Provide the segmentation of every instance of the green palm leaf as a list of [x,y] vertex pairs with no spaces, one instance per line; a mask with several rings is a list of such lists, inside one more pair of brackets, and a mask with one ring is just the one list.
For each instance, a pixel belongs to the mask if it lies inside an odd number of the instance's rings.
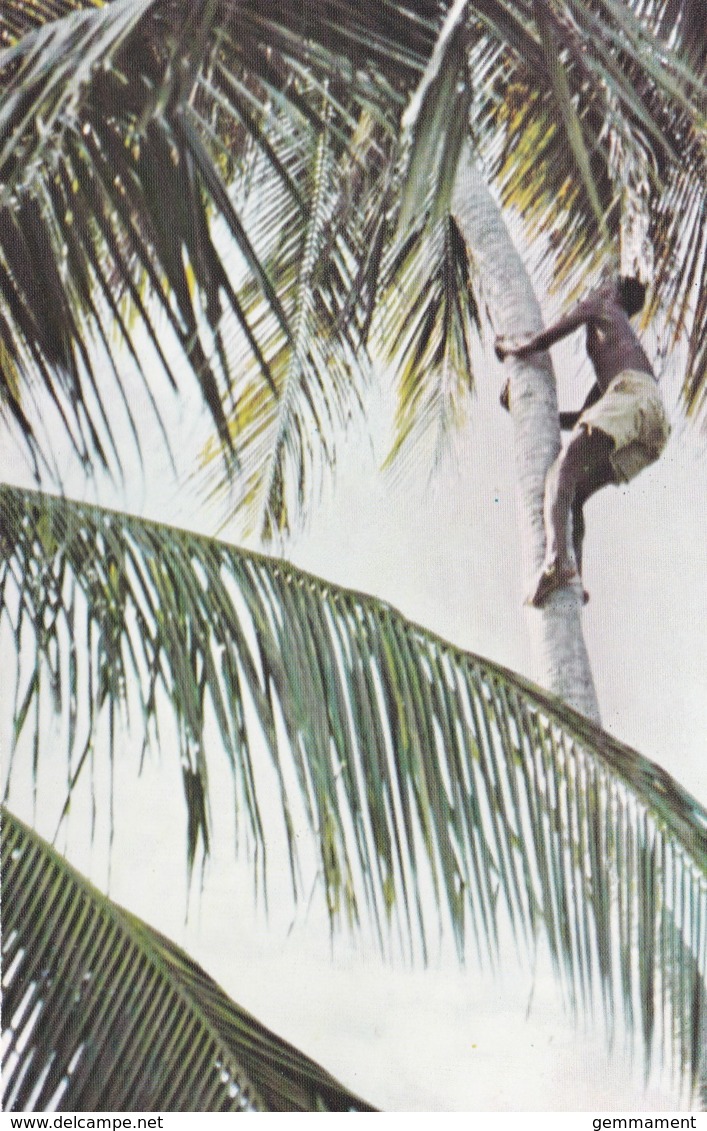
[[467,248],[453,216],[449,213],[441,219],[423,224],[395,249],[383,267],[384,286],[375,323],[377,351],[398,376],[398,399],[395,440],[387,461],[392,463],[404,446],[416,443],[425,432],[433,432],[435,459],[442,453],[446,438],[463,417],[465,400],[473,387],[472,342],[474,331],[480,331],[481,319],[472,282],[473,249]]
[[[305,205],[296,172],[277,156],[270,137],[273,113],[285,114],[299,143],[299,175],[306,181],[310,174],[302,166],[319,134],[325,134],[330,162],[344,152],[364,106],[384,121],[401,102],[386,74],[397,83],[415,81],[419,55],[435,33],[424,3],[413,10],[387,3],[365,10],[360,26],[342,24],[326,4],[296,15],[287,4],[277,14],[228,1],[176,9],[166,0],[115,0],[109,5],[77,11],[27,32],[0,54],[3,94],[0,104],[0,395],[38,463],[43,446],[33,422],[31,385],[44,388],[80,459],[115,467],[120,461],[98,374],[108,360],[121,396],[125,386],[114,344],[116,331],[155,397],[149,371],[156,359],[175,384],[174,366],[154,321],[159,306],[197,379],[225,450],[233,448],[225,405],[233,401],[233,359],[226,356],[221,323],[226,312],[238,322],[264,385],[276,385],[264,356],[271,330],[251,324],[233,281],[246,271],[290,349],[298,331],[289,324],[279,292],[247,229],[236,177],[255,151],[265,154],[272,175],[301,210]],[[145,333],[153,348],[148,361],[141,346]],[[212,234],[217,218],[229,236]]]
[[[68,777],[73,786],[87,763],[99,756],[92,741],[100,713],[134,705],[137,686],[145,736],[160,715],[172,714],[181,736],[190,861],[201,840],[208,847],[208,764],[222,747],[231,763],[241,833],[260,849],[278,842],[275,830],[286,829],[294,885],[297,877],[293,813],[304,813],[317,849],[330,915],[356,921],[365,906],[384,944],[396,926],[412,948],[442,921],[450,924],[461,953],[469,935],[482,960],[495,952],[504,922],[527,944],[543,936],[571,1002],[588,1006],[599,993],[610,1017],[620,1002],[640,1032],[647,1053],[654,1047],[696,1081],[704,1022],[707,949],[707,814],[670,776],[511,672],[460,650],[405,619],[386,603],[333,586],[283,563],[175,529],[50,497],[3,487],[0,492],[2,620],[14,637],[18,672],[15,729],[20,732],[35,709],[37,731],[51,702],[66,720]],[[262,805],[259,788],[264,764],[270,762],[280,784],[280,813]],[[423,900],[424,890],[434,891],[437,910]]]
[[15,42],[24,34],[48,22],[60,19],[71,12],[93,6],[100,6],[101,0],[6,0],[0,13],[0,44],[5,46]]
[[[448,177],[439,161],[446,148],[453,152],[460,119],[466,117],[482,163],[499,187],[503,203],[522,216],[529,236],[546,241],[541,267],[573,297],[587,288],[587,278],[606,266],[618,241],[625,201],[648,189],[648,216],[656,263],[651,313],[658,316],[663,350],[686,337],[690,351],[682,398],[687,412],[698,416],[704,405],[704,370],[699,368],[707,332],[703,306],[694,300],[704,265],[707,228],[704,108],[706,71],[703,45],[695,28],[696,15],[691,4],[659,5],[649,13],[643,5],[608,2],[601,5],[601,14],[590,4],[559,5],[549,0],[510,5],[485,1],[453,5],[409,114],[410,153],[401,208],[403,235],[435,201]],[[466,69],[460,70],[459,43],[466,45]]]
[[317,1064],[267,1030],[232,1001],[195,962],[162,935],[106,898],[65,862],[59,854],[3,807],[2,812],[2,883],[5,1045],[3,1055],[4,1111],[371,1111],[370,1107],[345,1090]]
[[[273,317],[261,291],[253,282],[243,287],[241,297],[247,324],[257,327],[270,378],[266,385],[256,365],[250,360],[241,327],[223,328],[228,356],[242,358],[235,386],[235,408],[229,420],[233,441],[243,455],[240,479],[223,476],[223,462],[218,458],[211,478],[214,493],[227,492],[228,501],[243,513],[247,529],[267,536],[289,529],[291,511],[297,513],[312,494],[319,462],[333,459],[336,432],[359,407],[368,372],[365,351],[349,313],[358,286],[352,270],[358,259],[357,241],[363,202],[353,204],[346,190],[347,166],[356,164],[359,146],[352,145],[348,161],[336,159],[329,125],[321,133],[293,139],[289,121],[275,114],[258,136],[258,143],[267,142],[268,154],[253,160],[248,176],[248,198],[252,203],[254,240],[268,266],[291,332]],[[218,445],[208,445],[204,462],[209,467],[220,454]],[[328,113],[323,93],[321,111],[325,119]],[[293,194],[287,180],[298,186]],[[273,167],[282,173],[273,178]]]
[[[695,302],[696,280],[704,269],[707,212],[704,115],[706,70],[703,35],[696,32],[696,12],[691,2],[658,5],[649,14],[643,5],[607,2],[597,11],[582,3],[560,6],[545,0],[537,6],[553,45],[558,71],[546,63],[547,90],[537,80],[542,71],[530,69],[520,59],[505,89],[507,97],[496,103],[503,133],[480,143],[491,170],[498,178],[504,202],[516,208],[526,220],[530,235],[550,236],[543,266],[574,295],[586,287],[586,277],[605,264],[606,234],[617,242],[626,201],[635,198],[639,184],[647,196],[645,204],[655,262],[649,316],[656,316],[662,353],[686,339],[690,354],[681,393],[686,412],[698,416],[705,406],[705,387],[700,362],[707,337],[705,311]],[[578,174],[573,177],[567,161],[568,141]]]
[[[355,364],[377,295],[377,274],[396,208],[389,191],[402,156],[396,146],[402,109],[430,64],[416,118],[402,216],[418,224],[423,201],[433,220],[444,215],[466,120],[505,197],[536,230],[549,231],[553,268],[576,288],[597,259],[602,213],[612,236],[616,233],[623,191],[622,170],[640,167],[654,181],[653,234],[658,263],[655,307],[665,306],[672,337],[688,332],[690,362],[684,389],[687,410],[699,414],[704,401],[705,310],[691,298],[704,267],[704,124],[698,113],[704,87],[704,56],[694,2],[646,7],[608,0],[599,7],[579,0],[569,6],[484,0],[451,6],[452,34],[436,43],[447,10],[431,2],[362,4],[344,13],[321,1],[302,9],[225,0],[176,10],[165,0],[117,1],[98,7],[57,3],[8,7],[3,35],[0,174],[0,397],[40,467],[58,427],[67,431],[81,460],[121,466],[101,371],[110,365],[129,420],[132,416],[115,337],[128,347],[156,406],[155,365],[176,384],[178,367],[157,324],[159,307],[201,387],[224,450],[250,460],[243,505],[284,525],[288,491],[295,499],[312,472],[311,426],[348,412],[362,389]],[[347,160],[365,114],[381,131],[377,144],[355,158],[360,175],[374,186],[365,208],[354,194],[339,202],[335,237],[320,247],[319,266],[327,348],[302,360],[297,342],[303,302],[293,301],[292,270],[280,270],[259,241],[245,191],[257,156],[273,180],[258,179],[266,198],[280,192],[290,224],[315,230],[321,204],[321,170]],[[47,393],[53,411],[38,424],[34,400],[39,389]],[[269,245],[283,225],[279,213],[269,210]],[[683,241],[679,218],[691,216],[691,236]],[[247,366],[250,373],[239,405],[238,380]],[[543,36],[535,28],[533,10],[543,13]],[[245,295],[238,288],[244,270],[249,279]]]

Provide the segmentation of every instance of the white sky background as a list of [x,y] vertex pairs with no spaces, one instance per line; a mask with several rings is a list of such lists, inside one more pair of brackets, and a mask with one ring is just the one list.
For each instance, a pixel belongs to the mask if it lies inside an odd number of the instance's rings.
[[[222,833],[206,875],[204,894],[184,923],[184,814],[176,750],[165,748],[136,781],[137,750],[126,758],[116,777],[116,827],[109,894],[185,947],[241,1005],[320,1062],[371,1103],[396,1111],[656,1109],[679,1106],[666,1082],[652,1082],[644,1093],[640,1073],[623,1054],[621,1037],[609,1054],[600,1033],[570,1024],[543,960],[535,973],[518,969],[511,955],[500,979],[458,966],[450,943],[443,943],[426,970],[384,965],[365,938],[353,943],[343,933],[330,942],[320,900],[294,911],[275,886],[268,916],[255,906],[249,867],[233,863],[227,816],[216,799],[230,796],[224,759],[212,759],[214,820]],[[373,439],[361,428],[341,448],[335,485],[311,503],[308,528],[283,549],[286,557],[325,578],[384,597],[413,619],[462,646],[518,670],[527,670],[524,618],[515,527],[511,423],[496,404],[503,371],[488,348],[478,364],[478,392],[451,456],[432,479],[422,454],[394,481],[378,473],[390,420],[381,400],[372,398]],[[588,507],[584,581],[592,596],[583,616],[605,728],[663,766],[704,803],[707,799],[707,537],[707,457],[692,433],[675,430],[665,455],[626,489],[607,488]],[[125,490],[100,482],[91,487],[67,460],[66,493],[191,528],[213,531],[215,516],[200,503],[198,489],[176,482],[158,442],[145,444],[145,468],[136,463]],[[86,812],[78,804],[56,845],[101,887],[106,882],[105,823],[92,849],[85,836]],[[207,427],[195,395],[174,407],[172,430],[184,477],[190,471]],[[563,406],[580,405],[590,379],[580,337],[553,352]],[[4,442],[0,459],[1,481],[31,484],[15,449]],[[32,819],[27,782],[10,796],[17,814]],[[10,681],[3,680],[3,738],[8,731]],[[52,837],[54,817],[45,817],[40,793],[39,831]],[[563,381],[562,374],[580,372],[583,377]]]

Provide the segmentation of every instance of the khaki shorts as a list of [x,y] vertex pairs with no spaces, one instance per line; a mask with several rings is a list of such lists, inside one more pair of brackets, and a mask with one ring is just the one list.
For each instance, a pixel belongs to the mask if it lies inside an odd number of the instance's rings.
[[635,370],[625,370],[618,374],[610,383],[606,391],[596,403],[582,413],[575,428],[583,428],[589,432],[595,427],[615,440],[615,449],[609,457],[618,481],[627,482],[661,455],[670,433],[670,427],[657,383],[650,374]]

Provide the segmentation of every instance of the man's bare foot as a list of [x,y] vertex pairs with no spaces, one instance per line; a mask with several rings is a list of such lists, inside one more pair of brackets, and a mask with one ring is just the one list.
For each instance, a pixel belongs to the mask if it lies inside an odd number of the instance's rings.
[[[555,560],[548,565],[544,566],[524,604],[540,608],[551,594],[551,593],[570,584],[578,576],[576,570],[568,565],[562,566]],[[584,593],[585,604],[589,594]]]

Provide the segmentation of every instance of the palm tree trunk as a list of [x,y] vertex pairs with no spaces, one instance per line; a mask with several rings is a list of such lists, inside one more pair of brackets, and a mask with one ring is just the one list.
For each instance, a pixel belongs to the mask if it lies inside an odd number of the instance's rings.
[[[467,148],[459,162],[452,203],[453,212],[471,252],[485,302],[496,333],[512,337],[542,329],[541,311],[529,278],[498,207]],[[504,363],[511,380],[511,413],[514,425],[518,520],[522,551],[524,585],[527,590],[541,567],[544,557],[543,495],[546,475],[561,446],[555,380],[548,352],[525,359],[509,359]],[[582,593],[579,584],[553,593],[542,609],[528,608],[527,623],[531,641],[531,678],[592,720],[599,722],[599,709],[581,625]]]

